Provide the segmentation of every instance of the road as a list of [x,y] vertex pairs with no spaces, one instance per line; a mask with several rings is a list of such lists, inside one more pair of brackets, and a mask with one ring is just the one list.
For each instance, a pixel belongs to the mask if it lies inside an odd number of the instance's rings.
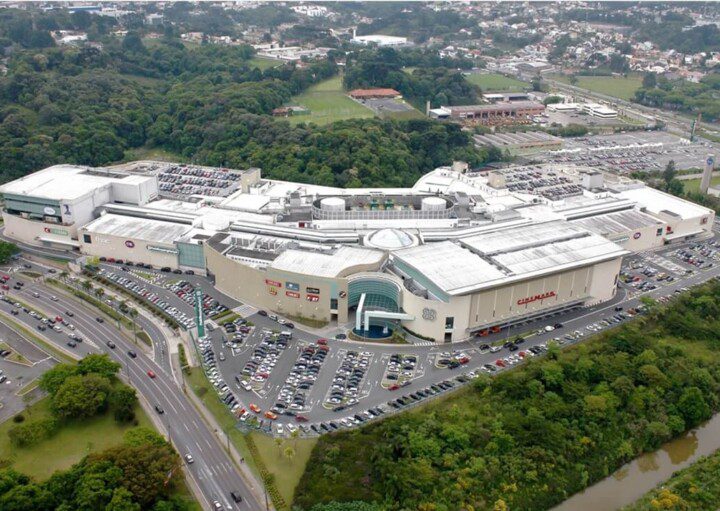
[[[89,353],[107,353],[115,360],[122,364],[122,371],[130,383],[151,408],[159,405],[164,411],[158,418],[181,455],[191,454],[196,462],[185,467],[189,474],[200,488],[207,501],[203,504],[209,509],[211,500],[219,500],[226,510],[260,510],[265,508],[254,496],[245,480],[239,475],[230,458],[213,433],[189,400],[167,371],[161,365],[139,353],[136,359],[130,358],[127,353],[131,350],[140,351],[121,333],[109,318],[101,324],[96,319],[100,314],[42,283],[31,281],[16,274],[11,281],[25,281],[24,289],[10,294],[36,306],[40,311],[66,316],[66,311],[72,311],[74,315],[71,320],[85,340],[74,349],[82,356]],[[49,330],[40,333],[58,347],[67,350],[67,333],[60,333]],[[21,311],[15,318],[34,330],[39,322]],[[238,504],[231,501],[230,491],[238,491],[243,497],[243,502]],[[0,308],[8,312],[13,307],[5,302],[0,302]],[[116,349],[107,348],[106,341],[115,342]],[[148,376],[148,370],[158,375],[153,379]],[[33,297],[32,292],[38,293],[38,297]]]

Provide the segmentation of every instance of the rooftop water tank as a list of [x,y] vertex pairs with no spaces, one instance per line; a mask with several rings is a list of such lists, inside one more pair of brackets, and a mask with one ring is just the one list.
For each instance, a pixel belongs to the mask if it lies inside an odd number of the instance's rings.
[[438,197],[424,197],[421,202],[421,211],[442,211],[446,209],[446,203],[445,199]]
[[331,211],[340,212],[345,211],[345,200],[341,198],[337,197],[327,197],[320,200],[320,206],[321,210],[326,211]]

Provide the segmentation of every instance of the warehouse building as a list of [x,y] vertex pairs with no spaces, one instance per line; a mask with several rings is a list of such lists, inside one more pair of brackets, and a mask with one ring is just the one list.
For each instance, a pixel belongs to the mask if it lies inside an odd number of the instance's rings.
[[[58,165],[2,186],[6,235],[30,244],[62,248],[90,256],[209,274],[221,291],[251,305],[293,318],[329,322],[366,337],[382,337],[395,330],[439,342],[456,341],[555,312],[605,301],[613,297],[623,256],[680,241],[701,238],[711,233],[714,211],[644,186],[641,182],[588,169],[554,165],[513,166],[475,173],[459,162],[423,175],[412,188],[384,189],[380,188],[346,189],[263,179],[258,168],[239,171],[185,168],[159,162],[142,162],[101,169]],[[194,188],[184,195],[157,187],[160,177],[167,175],[193,175]],[[233,191],[217,193],[218,183],[233,180]],[[72,177],[83,177],[75,187],[65,184]]]
[[429,111],[431,118],[471,121],[484,125],[499,125],[517,123],[530,122],[534,116],[544,113],[546,105],[533,101],[520,101],[506,102],[502,101],[490,104],[459,106],[443,106]]
[[473,136],[476,145],[482,147],[494,147],[503,151],[507,151],[512,155],[527,155],[536,153],[562,149],[563,145],[562,139],[541,131],[528,131],[530,132],[507,133],[498,133]]

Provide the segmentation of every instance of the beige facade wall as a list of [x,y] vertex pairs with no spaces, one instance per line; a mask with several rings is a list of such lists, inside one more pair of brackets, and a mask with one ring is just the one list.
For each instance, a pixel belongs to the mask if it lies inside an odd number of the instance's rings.
[[[100,257],[101,256],[135,262],[141,262],[150,264],[157,268],[167,267],[178,269],[177,253],[168,253],[155,251],[148,249],[149,246],[165,248],[169,250],[178,250],[172,245],[154,243],[135,239],[97,234],[85,231],[81,229],[78,234],[80,243],[80,252],[87,255]],[[90,244],[84,240],[84,234],[90,235]]]
[[[404,321],[402,325],[421,336],[433,338],[440,343],[449,332],[452,341],[458,341],[469,337],[469,331],[492,325],[501,324],[521,317],[530,316],[545,310],[559,308],[577,301],[596,302],[608,300],[614,296],[621,263],[621,257],[613,260],[591,266],[554,274],[543,278],[534,279],[465,296],[451,297],[449,302],[423,299],[404,289],[403,296],[403,311],[416,317],[413,321]],[[453,329],[445,331],[446,317],[453,317]]]
[[330,321],[334,313],[331,307],[331,298],[338,297],[337,320],[342,323],[348,321],[347,306],[347,280],[322,278],[288,272],[281,272],[273,269],[261,270],[227,258],[206,244],[205,251],[208,270],[215,275],[216,287],[223,292],[248,304],[284,315],[299,316],[314,319]]
[[72,240],[77,240],[77,227],[74,225],[64,225],[33,220],[25,219],[19,216],[9,214],[3,211],[4,229],[4,233],[9,237],[25,243],[42,246],[44,243],[38,240],[39,237],[58,240],[58,242],[68,242]]

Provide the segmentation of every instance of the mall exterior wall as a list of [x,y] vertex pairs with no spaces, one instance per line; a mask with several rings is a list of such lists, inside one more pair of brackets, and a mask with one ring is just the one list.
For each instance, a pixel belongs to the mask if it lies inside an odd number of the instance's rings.
[[70,242],[77,239],[77,227],[74,225],[66,225],[26,219],[19,216],[10,214],[3,212],[4,229],[4,233],[7,237],[32,245],[44,246],[44,243],[38,240],[39,237],[51,239],[57,239],[59,243],[66,242]]
[[[173,269],[178,269],[177,248],[172,244],[164,244],[149,242],[144,240],[100,234],[85,231],[81,229],[78,233],[80,244],[80,252],[85,255],[111,257],[127,261],[149,263],[156,268],[169,267]],[[85,241],[85,235],[90,235],[90,242]]]

